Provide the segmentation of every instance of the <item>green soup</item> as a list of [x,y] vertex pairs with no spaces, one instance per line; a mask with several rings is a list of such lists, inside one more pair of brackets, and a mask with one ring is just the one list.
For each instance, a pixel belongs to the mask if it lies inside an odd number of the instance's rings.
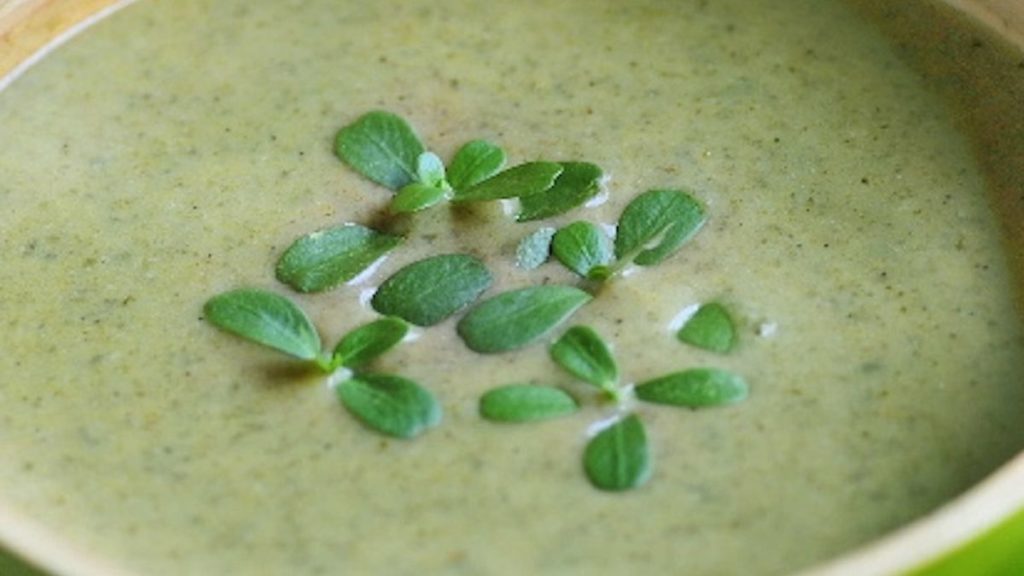
[[[918,517],[965,490],[1024,446],[1024,343],[1000,240],[978,168],[943,105],[875,30],[843,3],[819,0],[427,2],[156,0],[131,5],[51,55],[0,93],[0,492],[9,505],[101,556],[139,574],[782,574],[830,558]],[[613,344],[626,382],[697,366],[727,367],[750,381],[750,399],[729,408],[690,412],[641,405],[655,459],[653,480],[625,495],[599,492],[587,483],[579,462],[589,426],[609,413],[593,403],[571,418],[525,426],[496,425],[480,419],[476,403],[485,390],[512,382],[547,383],[587,391],[553,366],[543,344],[496,356],[478,356],[461,344],[450,319],[380,359],[381,370],[411,375],[439,396],[445,412],[441,425],[414,441],[386,440],[347,415],[320,376],[299,374],[271,352],[213,329],[202,318],[202,303],[215,293],[245,285],[289,293],[273,276],[274,261],[297,236],[341,222],[372,222],[391,195],[341,164],[331,152],[336,130],[372,108],[401,113],[444,159],[473,137],[501,142],[513,163],[541,158],[589,160],[609,174],[607,202],[557,218],[614,223],[627,201],[648,188],[689,187],[707,205],[709,223],[678,255],[611,284],[571,321],[592,326]],[[573,283],[573,275],[552,263],[530,273],[515,267],[515,244],[542,224],[518,224],[497,203],[467,211],[437,208],[414,217],[406,242],[368,278],[319,296],[295,296],[329,341],[376,315],[364,304],[367,292],[404,264],[438,253],[467,252],[483,258],[497,280],[488,294],[543,282]],[[737,351],[724,357],[680,345],[669,329],[680,310],[711,299],[733,308],[741,329]]]

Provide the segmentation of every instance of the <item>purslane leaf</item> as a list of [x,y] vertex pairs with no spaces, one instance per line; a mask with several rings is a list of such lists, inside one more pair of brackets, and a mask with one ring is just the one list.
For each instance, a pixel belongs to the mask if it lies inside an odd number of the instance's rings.
[[450,254],[431,257],[413,263],[401,269],[390,277],[378,288],[371,301],[372,307],[382,314],[399,317],[415,325],[426,326],[437,324],[476,300],[492,284],[492,276],[483,263],[475,257],[463,254]]
[[557,230],[552,227],[542,227],[524,238],[519,243],[516,250],[517,266],[522,269],[527,270],[532,270],[537,268],[546,262],[550,256],[552,240]]
[[485,201],[516,197],[523,197],[542,192],[550,188],[557,177],[564,170],[559,163],[537,161],[521,164],[503,171],[470,187],[461,189],[456,188],[452,198],[452,202],[466,202]]
[[372,374],[364,374],[340,383],[335,391],[344,407],[369,427],[381,433],[400,438],[409,438],[419,435],[427,429],[439,423],[442,415],[441,407],[433,395],[414,381],[394,375]]
[[[680,190],[650,190],[640,195],[628,204],[619,220],[615,241],[615,256],[621,260],[630,259],[638,265],[647,266],[657,264],[676,250],[699,230],[705,221],[705,213],[701,204],[690,195]],[[651,242],[658,242],[654,247],[647,247]]]
[[734,322],[728,311],[722,304],[715,302],[710,302],[702,305],[697,310],[685,323],[677,333],[677,338],[683,342],[707,350],[720,353],[729,353],[735,345],[737,338],[737,334]]
[[434,152],[425,151],[418,156],[416,164],[416,172],[418,181],[429,186],[443,188],[445,181],[445,168],[441,159]]
[[634,392],[638,399],[648,402],[693,408],[711,407],[737,403],[747,398],[749,391],[748,385],[743,378],[727,371],[713,368],[696,368],[663,376],[637,385]]
[[549,189],[539,193],[522,197],[520,201],[520,209],[516,219],[521,222],[543,219],[562,214],[585,203],[598,193],[603,172],[601,168],[591,163],[583,162],[561,162],[563,170]]
[[384,234],[356,224],[347,224],[314,232],[298,239],[288,248],[277,263],[276,276],[279,280],[301,292],[319,292],[353,279],[401,242],[401,237]]
[[497,353],[522,347],[536,340],[564,321],[593,297],[586,292],[571,286],[550,285],[530,287],[503,293],[482,302],[469,311],[458,323],[457,332],[469,348],[479,353]]
[[605,343],[594,330],[586,326],[574,326],[568,330],[557,340],[553,343],[549,350],[552,359],[570,373],[593,385],[611,392],[617,386],[619,377],[617,365],[611,352]]
[[436,204],[444,200],[447,193],[444,189],[418,182],[413,182],[401,188],[394,197],[390,205],[391,211],[395,213],[410,213],[420,211]]
[[365,324],[347,333],[338,343],[333,351],[332,360],[333,367],[342,366],[350,368],[356,368],[366,364],[401,342],[408,332],[408,325],[402,319],[387,317]]
[[257,289],[243,288],[223,293],[208,300],[204,306],[204,315],[207,320],[221,329],[249,340],[280,351],[303,360],[316,360],[321,353],[321,343],[318,333],[306,314],[287,298],[271,292]]
[[558,230],[554,236],[551,247],[552,254],[565,266],[582,277],[591,278],[591,272],[596,268],[606,267],[613,260],[613,249],[611,241],[599,226],[585,221],[578,221]]
[[338,157],[356,171],[369,179],[395,191],[417,180],[417,160],[425,150],[423,145],[407,122],[397,115],[383,111],[373,111],[365,114],[338,132],[335,141],[335,152]]
[[593,485],[601,490],[612,491],[623,491],[640,486],[649,479],[651,472],[651,465],[646,433],[640,419],[634,414],[630,414],[602,431],[589,441],[584,454],[584,466],[586,474]]
[[506,158],[504,151],[499,147],[489,142],[482,140],[473,140],[463,145],[456,153],[448,170],[448,182],[455,190],[461,190],[469,188],[497,174],[505,164]]
[[513,384],[489,390],[480,398],[480,415],[489,420],[504,422],[524,422],[548,419],[573,413],[579,409],[575,399],[565,391],[554,387],[523,384]]

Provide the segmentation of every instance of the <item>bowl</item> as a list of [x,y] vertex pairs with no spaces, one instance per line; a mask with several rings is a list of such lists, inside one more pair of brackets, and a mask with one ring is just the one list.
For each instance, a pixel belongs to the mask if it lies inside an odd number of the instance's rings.
[[[992,0],[950,0],[932,3],[892,3],[881,0],[855,0],[851,1],[909,53],[925,77],[946,87],[944,96],[960,111],[959,128],[971,138],[1006,235],[1006,251],[1017,281],[1019,310],[1024,310],[1024,204],[1024,108],[1019,104],[1024,101],[1024,4]],[[873,543],[803,572],[809,575],[897,574],[918,571],[922,574],[953,573],[982,557],[993,563],[990,573],[1007,573],[1007,568],[1024,566],[1024,555],[1012,551],[1021,548],[1024,522],[1024,453],[1019,454],[997,471],[958,498],[922,518]],[[98,20],[132,3],[124,0],[0,0],[0,77],[13,78],[43,55]],[[9,549],[45,569],[68,574],[116,574],[118,570],[54,535],[49,530],[6,509],[0,500],[0,539]]]

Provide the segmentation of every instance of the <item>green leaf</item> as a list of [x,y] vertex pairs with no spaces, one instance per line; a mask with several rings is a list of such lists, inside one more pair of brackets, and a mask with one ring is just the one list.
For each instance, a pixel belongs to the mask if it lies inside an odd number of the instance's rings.
[[613,393],[619,378],[617,365],[611,352],[606,344],[594,330],[586,326],[573,326],[552,344],[549,351],[552,359],[570,373],[587,382]]
[[212,297],[204,304],[204,314],[207,320],[223,330],[304,360],[316,360],[321,352],[321,343],[317,331],[305,313],[289,300],[277,294],[257,289],[237,289]]
[[728,311],[721,303],[711,302],[700,306],[696,312],[691,316],[677,333],[677,338],[681,341],[700,348],[715,352],[724,353],[731,351],[737,341],[737,334],[734,323]]
[[598,225],[584,221],[577,221],[559,230],[554,236],[551,248],[553,254],[561,263],[574,272],[584,278],[590,278],[592,270],[596,268],[605,268],[613,260],[613,249],[611,241]]
[[414,182],[403,187],[394,197],[390,205],[391,211],[395,213],[410,213],[420,211],[436,204],[444,200],[448,192],[441,188],[425,184]]
[[493,176],[504,166],[506,159],[505,153],[500,147],[483,140],[475,140],[466,143],[456,152],[448,171],[448,181],[454,189],[461,190],[469,188]]
[[365,374],[342,382],[336,389],[337,394],[344,407],[370,428],[387,435],[403,438],[410,438],[418,435],[440,422],[442,410],[439,404],[433,395],[415,382],[398,376],[377,374]]
[[736,403],[748,398],[748,384],[739,376],[723,370],[710,368],[696,368],[663,376],[640,384],[635,389],[636,397],[641,400],[654,403],[695,408],[718,406]]
[[503,293],[479,304],[463,317],[457,327],[458,333],[470,349],[482,353],[497,353],[522,347],[539,338],[564,321],[592,297],[587,293],[571,286],[547,285],[526,288]]
[[385,281],[376,292],[371,301],[372,307],[382,314],[400,317],[413,324],[421,326],[430,326],[440,322],[476,300],[492,283],[491,275],[483,263],[475,257],[462,254],[450,254],[431,257],[413,263],[401,269]]
[[[628,204],[619,220],[615,242],[615,256],[621,260],[633,260],[637,265],[650,266],[660,262],[676,250],[699,230],[705,221],[705,213],[700,203],[687,193],[679,190],[651,190],[640,195]],[[652,243],[657,243],[651,248],[646,247]]]
[[417,159],[416,170],[418,180],[422,183],[434,187],[443,188],[445,182],[445,168],[443,162],[437,155],[432,152],[427,151],[420,154]]
[[651,464],[645,429],[636,414],[630,414],[611,426],[603,430],[590,440],[585,450],[584,459],[585,472],[593,485],[601,490],[612,491],[622,491],[640,486],[649,479],[651,472]]
[[298,239],[288,248],[277,263],[276,275],[279,280],[301,292],[319,292],[353,279],[401,242],[401,238],[384,234],[356,224],[347,224],[315,232]]
[[563,170],[560,164],[549,162],[528,162],[508,169],[488,179],[482,181],[468,188],[456,188],[452,201],[457,202],[487,201],[515,197],[522,197],[541,192],[550,188],[557,177]]
[[369,362],[401,342],[408,332],[408,325],[401,319],[388,317],[379,319],[363,325],[347,333],[338,343],[333,352],[332,363],[335,367],[340,366],[351,368],[356,368]]
[[537,268],[546,262],[550,256],[552,240],[557,230],[552,227],[542,227],[526,237],[518,244],[516,252],[517,262],[517,266],[525,270],[532,270]]
[[573,413],[578,410],[578,404],[572,396],[558,388],[533,385],[509,385],[489,390],[480,398],[480,414],[486,419],[503,422],[524,422],[548,419]]
[[417,161],[425,148],[407,122],[398,116],[384,111],[374,111],[365,114],[338,132],[335,141],[335,152],[338,157],[356,171],[371,180],[396,191],[417,179]]
[[523,197],[520,201],[520,209],[516,219],[521,222],[543,219],[565,213],[585,203],[598,193],[603,172],[601,168],[594,164],[583,162],[562,162],[563,171],[549,189],[540,193]]

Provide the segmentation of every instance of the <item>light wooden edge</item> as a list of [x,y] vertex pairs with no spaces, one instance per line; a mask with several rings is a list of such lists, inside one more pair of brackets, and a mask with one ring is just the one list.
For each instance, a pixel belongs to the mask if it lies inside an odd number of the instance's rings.
[[942,0],[945,2],[974,19],[1020,48],[1024,48],[1024,1],[1020,0]]
[[1020,454],[966,493],[930,514],[878,540],[828,563],[801,572],[796,576],[858,576],[900,574],[922,567],[967,543],[1005,520],[1024,507],[1024,454]]
[[19,65],[52,41],[101,10],[117,3],[117,0],[0,0],[0,77],[6,76]]
[[[857,576],[901,573],[921,566],[966,543],[999,523],[1024,506],[1024,454],[1021,454],[959,498],[888,536],[826,564],[801,572],[798,576]],[[137,0],[0,0],[0,90],[44,54],[102,18]],[[8,508],[0,500],[0,540],[17,553],[45,568],[61,574],[120,576],[129,575],[57,536],[32,520]],[[1024,48],[1024,3],[1019,0],[941,0],[978,21],[1019,47]]]
[[131,576],[128,572],[107,562],[51,531],[38,522],[10,508],[0,500],[0,540],[4,547],[24,558],[36,566],[56,574],[82,576]]

